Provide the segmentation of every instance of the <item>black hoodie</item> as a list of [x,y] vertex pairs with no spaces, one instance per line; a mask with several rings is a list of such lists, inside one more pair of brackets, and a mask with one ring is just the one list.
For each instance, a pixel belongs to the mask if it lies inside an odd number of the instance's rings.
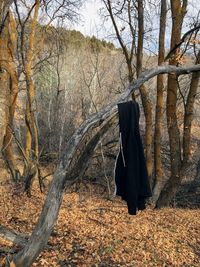
[[145,210],[145,199],[152,196],[147,171],[142,142],[140,137],[139,126],[139,107],[137,103],[132,101],[127,102],[118,104],[119,121],[120,139],[120,150],[116,162],[115,172],[116,194],[122,197],[122,199],[126,201],[128,206],[128,213],[132,215],[136,215],[136,210]]

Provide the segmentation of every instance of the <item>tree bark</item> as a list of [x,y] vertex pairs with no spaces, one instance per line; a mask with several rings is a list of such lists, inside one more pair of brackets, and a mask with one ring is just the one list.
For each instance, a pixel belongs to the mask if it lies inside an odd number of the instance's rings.
[[[161,74],[157,76],[157,96],[156,107],[155,122],[154,143],[154,167],[155,173],[153,191],[153,196],[152,198],[154,202],[156,202],[159,196],[163,186],[164,185],[163,180],[162,160],[161,159],[161,142],[163,119],[163,100],[164,80],[164,76],[165,75]],[[167,9],[167,5],[166,0],[162,0],[161,3],[160,23],[159,38],[159,48],[158,61],[158,65],[162,65],[164,61],[165,57],[165,37],[166,23]]]
[[26,56],[26,61],[24,66],[25,74],[27,89],[27,94],[26,115],[26,148],[25,150],[27,159],[31,159],[31,154],[33,137],[34,137],[35,147],[34,151],[35,153],[35,158],[38,159],[38,135],[37,130],[34,113],[33,110],[33,103],[35,96],[35,88],[32,76],[33,63],[35,48],[35,38],[37,21],[40,4],[40,0],[36,0],[34,10],[34,14],[33,18],[31,22],[31,32],[29,38],[29,45]]
[[15,152],[13,146],[13,133],[12,135],[13,128],[13,124],[15,112],[16,102],[18,94],[18,80],[15,62],[16,36],[16,26],[14,18],[11,12],[9,10],[5,24],[4,31],[5,35],[2,41],[6,44],[4,52],[5,62],[4,60],[5,67],[8,73],[9,86],[8,91],[8,103],[7,101],[8,109],[8,116],[5,135],[4,134],[2,153],[4,159],[11,174],[12,178],[15,182],[19,179],[20,173],[18,169],[15,157]]
[[[140,88],[140,90],[141,98],[144,111],[146,124],[145,125],[145,152],[147,165],[147,169],[150,180],[151,186],[152,184],[152,173],[153,169],[152,148],[152,104],[148,93],[144,85],[143,84]],[[138,78],[142,71],[143,50],[144,27],[144,12],[143,1],[139,0],[138,3],[138,36],[137,53],[137,57],[136,55],[137,60],[137,64],[136,69]]]
[[[34,109],[33,103],[35,99],[35,87],[33,79],[33,61],[34,61],[36,30],[38,14],[40,6],[40,0],[35,0],[34,13],[33,17],[31,21],[31,32],[29,36],[28,44],[28,49],[26,52],[26,60],[25,62],[22,60],[24,64],[25,77],[26,81],[27,94],[26,109],[25,119],[26,123],[26,139],[25,150],[26,158],[28,162],[25,166],[24,170],[25,190],[30,197],[31,193],[31,187],[33,180],[38,174],[38,160],[39,154],[38,135],[38,131],[35,118]],[[35,147],[32,148],[34,142]],[[20,37],[24,39],[24,36]],[[34,156],[33,152],[34,150]]]
[[[173,197],[174,197],[178,186],[181,180],[180,172],[181,164],[181,152],[180,135],[178,126],[176,110],[178,85],[177,82],[177,74],[168,74],[167,95],[167,103],[166,107],[167,115],[167,122],[169,138],[170,152],[171,171],[171,175],[160,195],[156,205],[158,207],[168,205]],[[187,4],[187,0],[184,0],[182,5],[180,0],[171,0],[172,20],[171,48],[172,49],[176,44],[180,42],[181,36],[181,32],[183,20],[186,13]],[[174,66],[178,65],[179,49],[175,53],[174,57],[169,60],[169,64]]]
[[[23,234],[15,231],[4,226],[0,225],[0,237],[1,237],[5,240],[12,242],[15,245],[20,246],[20,248],[23,248],[26,244],[27,246],[28,241],[30,237],[28,234]],[[52,249],[52,245],[48,243],[45,247],[45,249]],[[54,233],[52,231],[52,237]]]
[[5,25],[5,23],[10,7],[14,1],[15,0],[2,0],[0,4],[0,36],[2,33],[3,29]]
[[[187,98],[186,107],[185,105],[184,123],[183,142],[183,165],[184,165],[189,161],[191,154],[190,150],[191,148],[191,132],[193,116],[195,99],[196,97],[198,87],[200,75],[200,72],[196,72],[198,73],[193,73],[192,75],[189,92]],[[196,63],[197,64],[199,64],[200,62],[200,51],[199,51],[197,56]]]
[[7,61],[5,57],[5,52],[7,49],[7,36],[5,33],[5,31],[3,31],[0,36],[0,86],[1,90],[0,91],[0,112],[1,116],[0,127],[0,146],[1,152],[3,149],[3,140],[6,132],[6,128],[8,117],[8,108],[7,101],[9,94],[8,95],[9,81],[9,74],[8,74],[5,62]]
[[[38,256],[46,244],[57,219],[59,210],[62,200],[64,189],[76,179],[83,172],[85,167],[88,163],[98,143],[101,136],[103,136],[113,123],[114,123],[117,112],[117,103],[126,101],[133,91],[137,90],[143,83],[158,74],[174,72],[182,74],[199,71],[200,69],[200,64],[192,67],[178,68],[173,66],[163,67],[165,66],[158,67],[142,74],[136,81],[129,85],[127,89],[116,102],[103,109],[86,120],[74,134],[67,145],[66,149],[64,150],[49,189],[41,214],[28,242],[26,246],[16,255],[14,257],[12,262],[18,267],[29,267]],[[88,134],[92,132],[92,135]]]
[[9,229],[5,227],[0,225],[0,236],[5,239],[12,242],[13,243],[17,245],[23,246],[22,247],[26,245],[28,240],[29,236],[20,234],[15,232],[15,231]]

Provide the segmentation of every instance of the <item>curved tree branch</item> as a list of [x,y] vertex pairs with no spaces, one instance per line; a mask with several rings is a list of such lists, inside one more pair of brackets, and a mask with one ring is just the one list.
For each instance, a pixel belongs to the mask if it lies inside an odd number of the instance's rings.
[[117,113],[117,103],[126,101],[133,91],[138,90],[141,85],[145,82],[157,75],[167,73],[188,74],[188,73],[200,71],[200,64],[189,67],[160,66],[148,71],[142,73],[138,79],[129,85],[127,89],[117,101],[103,109],[89,118],[77,129],[73,135],[61,157],[49,189],[42,211],[35,228],[32,233],[28,242],[24,248],[19,253],[14,256],[13,262],[18,267],[29,267],[34,261],[36,259],[47,243],[55,223],[57,219],[65,188],[81,175],[82,172],[87,165],[102,135],[105,134],[110,127],[115,121]]

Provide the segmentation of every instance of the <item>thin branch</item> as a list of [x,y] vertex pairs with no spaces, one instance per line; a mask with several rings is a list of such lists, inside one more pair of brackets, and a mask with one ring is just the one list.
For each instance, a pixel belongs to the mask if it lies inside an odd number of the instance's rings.
[[129,0],[128,3],[128,12],[127,10],[128,14],[129,22],[128,22],[130,29],[130,30],[132,37],[131,45],[130,58],[130,62],[132,62],[133,56],[135,45],[135,39],[136,35],[134,27],[133,29],[131,14],[131,7],[130,5],[131,1]]
[[105,0],[103,1],[106,7],[108,12],[109,12],[110,16],[111,19],[116,33],[117,38],[120,44],[125,56],[127,62],[130,62],[130,60],[127,49],[126,45],[125,45],[123,40],[121,36],[117,25],[114,16],[112,9],[111,2],[110,0]]
[[182,101],[184,106],[184,110],[186,110],[186,104],[185,97],[181,89],[178,77],[177,75],[177,82],[178,90],[182,99]]
[[9,124],[9,127],[12,133],[12,137],[13,136],[20,151],[25,161],[26,166],[27,166],[29,161],[28,160],[26,156],[26,154],[24,150],[22,145],[16,136],[15,132],[11,126]]
[[165,61],[169,59],[172,55],[174,55],[176,51],[182,44],[183,43],[184,43],[189,35],[195,31],[199,30],[200,28],[200,24],[197,26],[196,26],[185,33],[178,44],[175,45],[174,48],[172,48],[165,58]]
[[[18,253],[14,257],[14,263],[18,266],[30,266],[44,248],[47,243],[57,219],[65,188],[84,172],[93,153],[101,137],[106,133],[113,123],[113,119],[116,119],[117,111],[117,103],[126,101],[133,91],[138,90],[142,84],[157,75],[167,73],[188,74],[188,73],[200,71],[200,64],[190,67],[176,67],[171,65],[167,66],[160,66],[145,72],[141,74],[139,78],[129,85],[126,90],[117,101],[103,109],[86,120],[75,132],[71,138],[62,154],[53,179],[52,180],[42,211],[35,228],[32,233],[26,246]],[[83,146],[86,136],[88,136],[89,130],[97,130],[86,143],[85,146]],[[78,151],[80,151],[80,147],[83,147],[81,152],[77,158]]]

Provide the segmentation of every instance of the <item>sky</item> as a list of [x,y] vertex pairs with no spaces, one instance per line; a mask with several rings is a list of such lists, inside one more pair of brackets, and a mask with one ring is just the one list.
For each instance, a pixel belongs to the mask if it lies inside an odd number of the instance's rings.
[[[100,39],[104,39],[112,41],[116,45],[118,46],[118,43],[111,38],[110,39],[110,35],[113,31],[113,29],[110,21],[106,21],[106,27],[103,27],[102,19],[99,14],[101,12],[99,11],[103,4],[101,0],[87,0],[83,7],[81,9],[82,22],[78,25],[75,25],[75,29],[81,31],[85,35],[91,36],[94,35]],[[183,26],[183,33],[187,32],[190,28],[190,22],[192,16],[197,16],[197,13],[200,12],[200,0],[188,0],[188,7],[187,18]],[[150,10],[150,18],[152,14],[153,25],[152,25],[155,30],[152,34],[152,36],[155,40],[154,45],[151,41],[150,47],[147,47],[147,49],[157,50],[157,41],[156,35],[158,37],[159,31],[158,33],[159,25],[159,16],[155,16],[153,9],[151,14]],[[168,18],[168,25],[166,35],[166,45],[168,48],[170,44],[171,26],[171,22],[170,13],[168,13],[169,17]],[[148,41],[145,45],[148,46]]]
[[82,24],[81,22],[80,24],[75,26],[76,29],[80,31],[85,35],[91,36],[92,35],[98,35],[98,33],[100,30],[100,26],[101,22],[99,14],[99,10],[101,7],[100,1],[96,0],[88,0],[81,9]]

